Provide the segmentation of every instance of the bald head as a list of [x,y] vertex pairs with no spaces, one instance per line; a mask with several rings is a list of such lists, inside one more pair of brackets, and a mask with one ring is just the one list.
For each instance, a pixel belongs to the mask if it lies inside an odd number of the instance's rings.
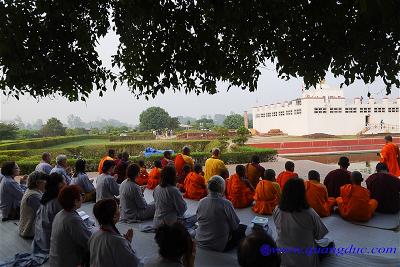
[[50,153],[46,152],[45,151],[42,155],[42,160],[47,163],[50,163],[51,161],[51,157]]
[[182,153],[185,155],[189,155],[190,153],[190,148],[188,146],[184,146],[182,150]]
[[362,174],[360,172],[356,171],[355,171],[351,173],[351,180],[352,184],[359,185],[361,185],[362,180],[363,182]]
[[384,136],[386,137],[384,138],[386,142],[386,143],[394,141],[393,140],[391,135],[386,135],[388,136]]
[[294,172],[295,165],[294,162],[290,161],[287,161],[285,164],[285,168],[287,171]]
[[213,148],[212,151],[212,155],[217,156],[221,155],[220,154],[220,149],[218,148]]

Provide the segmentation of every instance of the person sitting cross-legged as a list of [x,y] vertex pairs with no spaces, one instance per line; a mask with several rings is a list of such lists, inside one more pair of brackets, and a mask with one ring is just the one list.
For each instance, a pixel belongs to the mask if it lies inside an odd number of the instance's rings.
[[81,187],[81,188],[85,194],[85,196],[84,201],[87,202],[94,201],[96,197],[96,191],[92,181],[91,181],[86,173],[86,161],[82,159],[78,159],[75,164],[75,172],[73,176],[72,175],[71,185],[75,184]]
[[119,195],[119,184],[116,183],[116,177],[110,176],[113,171],[115,166],[115,162],[110,160],[106,160],[103,164],[102,174],[96,178],[96,202],[102,199],[109,198],[114,198],[114,197]]
[[155,207],[154,203],[148,204],[145,199],[143,193],[145,186],[141,187],[135,182],[140,173],[140,169],[139,165],[135,164],[128,165],[127,174],[127,179],[124,180],[120,186],[119,190],[120,194],[121,217],[121,221],[126,222],[133,222],[138,220],[142,220],[153,219],[155,211]]
[[208,182],[208,196],[200,200],[196,214],[198,223],[198,227],[196,230],[196,243],[201,247],[212,250],[221,251],[228,251],[234,248],[245,235],[246,225],[240,224],[240,221],[231,202],[224,197],[225,187],[225,181],[222,177],[215,175],[210,178]]
[[185,193],[185,183],[187,175],[191,172],[191,168],[188,164],[184,165],[181,171],[181,176],[176,177],[178,178],[177,182],[177,186],[181,192]]
[[265,231],[255,228],[252,233],[242,240],[238,248],[237,254],[238,262],[241,267],[279,267],[281,262],[281,257],[278,251],[277,246],[275,242],[272,237],[268,235]]
[[[148,181],[150,177],[149,176],[149,172],[148,174],[147,169],[144,160],[140,160],[139,159],[138,164],[140,167],[140,173],[137,179],[136,178],[136,183],[141,186],[144,185],[148,184],[149,181]],[[150,189],[154,189],[155,186],[151,188],[147,187]]]
[[184,186],[185,192],[184,197],[187,198],[196,200],[200,200],[201,199],[207,195],[207,191],[205,182],[205,178],[201,175],[202,171],[202,166],[198,164],[196,164],[194,168],[194,171],[189,173],[186,177]]
[[265,170],[260,164],[260,157],[257,155],[253,155],[251,159],[251,163],[248,163],[246,166],[246,176],[249,180],[254,188],[256,188],[257,185],[264,174]]
[[311,208],[312,208],[317,212],[320,217],[325,217],[330,216],[337,201],[333,198],[328,197],[328,193],[326,187],[320,183],[320,175],[316,170],[311,170],[308,174],[308,181],[305,181],[305,185],[306,193],[307,200]]
[[281,189],[283,190],[284,186],[287,181],[291,179],[298,178],[298,174],[294,172],[295,168],[295,166],[294,162],[290,161],[287,161],[285,164],[285,171],[282,172],[278,175],[277,180],[278,184],[279,184]]
[[235,208],[243,208],[247,207],[251,205],[254,199],[254,189],[251,184],[249,180],[245,177],[245,166],[241,165],[237,165],[235,174],[230,176],[226,181],[226,196],[228,200],[230,200]]
[[271,169],[267,169],[264,174],[261,181],[257,185],[254,196],[255,204],[252,209],[255,213],[267,215],[265,214],[272,214],[273,210],[279,203],[281,195],[281,191],[280,187],[278,183],[276,183],[275,176],[275,171]]
[[115,225],[118,221],[120,216],[119,208],[117,202],[113,199],[103,199],[96,203],[93,208],[93,212],[100,226],[100,230],[99,230],[91,236],[88,242],[90,253],[90,266],[103,267],[115,266],[116,267],[121,266],[134,267],[139,266],[139,260],[131,246],[131,244],[133,237],[133,230],[129,229],[125,235],[121,235]]
[[[156,186],[160,184],[161,176],[162,165],[160,160],[156,160],[154,163],[154,167],[151,170],[149,175],[148,176],[147,184],[147,188],[151,190],[155,189]],[[139,183],[138,183],[139,185],[141,184]]]
[[351,175],[351,180],[352,184],[341,186],[341,193],[340,197],[336,198],[337,203],[339,212],[342,217],[347,220],[354,221],[361,221],[359,222],[368,221],[372,217],[374,212],[378,205],[378,202],[374,199],[370,199],[370,194],[369,190],[361,186],[361,183],[363,180],[361,173],[357,171],[353,171]]
[[350,163],[349,158],[345,157],[340,157],[338,163],[338,164],[340,168],[335,170],[330,171],[326,176],[324,180],[324,184],[326,187],[328,192],[328,196],[336,198],[340,196],[340,189],[343,185],[350,184],[351,184],[351,172],[347,170],[350,165]]

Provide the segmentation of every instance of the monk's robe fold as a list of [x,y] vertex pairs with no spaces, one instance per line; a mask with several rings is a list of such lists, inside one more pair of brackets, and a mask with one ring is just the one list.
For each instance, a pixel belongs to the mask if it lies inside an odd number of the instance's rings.
[[147,188],[149,189],[153,189],[160,183],[161,175],[161,169],[157,168],[158,167],[153,167],[150,172],[148,176],[149,177],[147,183]]
[[248,163],[246,166],[246,176],[249,180],[253,187],[256,188],[257,184],[259,183],[260,179],[263,175],[265,171],[265,169],[261,166],[258,164]]
[[212,156],[212,157],[207,159],[205,163],[205,167],[204,176],[206,183],[212,176],[217,175],[221,175],[221,172],[226,171],[224,172],[228,172],[228,171],[223,161],[216,157],[217,156]]
[[184,190],[185,192],[184,197],[190,199],[199,200],[206,196],[207,196],[207,191],[205,183],[205,180],[203,176],[195,172],[191,172],[186,176],[184,184]]
[[399,178],[400,174],[399,159],[400,155],[399,148],[396,144],[392,143],[388,143],[384,145],[380,154],[381,156],[380,163],[385,163],[389,170],[389,173]]
[[326,187],[322,184],[316,181],[305,181],[306,197],[310,207],[314,209],[320,217],[326,217],[331,215],[333,208],[336,203],[336,202],[335,198],[330,197],[329,199],[328,194]]
[[100,174],[104,173],[102,171],[103,165],[106,160],[114,160],[114,159],[108,156],[106,156],[102,158],[99,163],[98,168],[98,173]]
[[378,205],[377,201],[374,199],[370,199],[370,194],[369,190],[358,185],[353,185],[349,184],[341,187],[341,197],[336,198],[336,199],[340,214],[344,219],[352,221],[358,221],[362,222],[367,221],[371,218],[374,212]]
[[148,181],[149,175],[146,169],[141,167],[140,170],[139,176],[136,179],[136,183],[139,185],[146,185]]
[[253,200],[254,193],[253,192],[240,177],[236,174],[234,174],[229,177],[226,181],[226,196],[228,200],[230,200],[235,208],[244,208],[249,206],[252,204]]
[[298,177],[298,174],[294,172],[287,171],[285,170],[278,175],[277,179],[276,179],[278,184],[279,184],[281,189],[283,190],[285,184],[288,180],[293,179]]
[[256,213],[265,215],[268,214],[272,214],[274,209],[279,203],[281,194],[281,190],[279,184],[275,182],[267,181],[269,180],[261,180],[258,184],[255,190],[254,201],[255,199],[255,205],[251,209]]

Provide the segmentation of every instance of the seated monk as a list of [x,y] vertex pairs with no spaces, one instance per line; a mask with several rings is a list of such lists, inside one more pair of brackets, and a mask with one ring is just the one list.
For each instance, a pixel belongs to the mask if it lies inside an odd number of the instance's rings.
[[248,163],[246,166],[246,176],[249,180],[254,188],[256,188],[257,185],[260,180],[260,178],[264,175],[265,169],[260,164],[260,160],[259,156],[255,155],[253,155],[251,161],[251,163]]
[[185,192],[185,188],[184,187],[187,175],[191,172],[191,167],[189,165],[185,164],[182,169],[181,173],[179,174],[182,176],[178,176],[177,179],[177,186],[181,192]]
[[194,171],[189,173],[186,177],[184,184],[184,188],[185,192],[184,197],[190,199],[199,200],[206,196],[207,196],[207,191],[206,187],[205,178],[201,175],[202,171],[202,166],[197,164],[196,164],[194,168]]
[[140,167],[140,173],[138,177],[137,179],[136,177],[136,182],[139,186],[146,185],[148,182],[149,175],[147,171],[147,169],[143,160],[139,160],[138,164]]
[[178,153],[175,158],[174,163],[177,175],[178,178],[182,176],[182,170],[184,166],[185,165],[189,165],[191,171],[194,167],[194,161],[190,155],[190,148],[187,146],[186,146],[182,148],[182,153]]
[[172,159],[172,152],[169,150],[165,150],[163,154],[163,158],[161,159],[162,167],[163,169],[166,166],[172,166],[174,165],[174,161]]
[[328,196],[336,198],[340,196],[340,189],[343,185],[347,184],[351,184],[351,172],[347,170],[350,165],[350,163],[349,158],[345,157],[340,157],[338,164],[340,167],[339,169],[333,170],[328,173],[324,180],[324,184],[326,187],[328,191]]
[[294,172],[295,165],[294,162],[290,161],[287,161],[285,164],[285,171],[282,172],[278,175],[277,180],[278,184],[279,184],[281,189],[283,190],[284,186],[287,181],[291,179],[298,178],[298,174]]
[[273,210],[279,203],[281,194],[281,190],[279,185],[275,179],[275,171],[271,169],[267,169],[264,174],[261,181],[258,184],[255,190],[254,201],[255,199],[255,205],[251,208],[256,213],[265,215],[268,214],[272,214]]
[[308,181],[305,181],[305,185],[307,202],[309,203],[310,207],[314,209],[320,217],[325,217],[330,216],[336,203],[335,198],[328,198],[328,194],[327,189],[324,185],[320,183],[320,175],[316,170],[311,170],[308,174]]
[[352,221],[361,221],[359,222],[367,221],[371,218],[374,212],[378,205],[377,201],[374,199],[370,199],[370,193],[368,189],[362,187],[360,182],[364,181],[360,172],[354,171],[351,175],[351,180],[352,184],[348,184],[341,187],[341,196],[336,199],[340,214],[344,219]]
[[236,165],[236,174],[230,176],[226,181],[226,198],[231,201],[235,208],[244,208],[249,206],[253,203],[254,189],[249,180],[245,176],[245,165]]
[[151,169],[147,183],[147,188],[150,189],[154,189],[160,182],[161,177],[161,173],[162,165],[160,160],[156,160],[154,163],[154,167]]
[[109,149],[108,151],[108,155],[104,156],[100,161],[98,167],[98,173],[101,174],[102,174],[102,170],[104,162],[107,160],[114,160],[115,154],[116,153],[114,149]]

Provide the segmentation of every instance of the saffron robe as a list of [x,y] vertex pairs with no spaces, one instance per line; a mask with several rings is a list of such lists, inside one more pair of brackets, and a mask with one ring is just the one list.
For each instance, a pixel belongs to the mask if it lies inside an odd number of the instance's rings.
[[144,167],[140,167],[140,171],[139,176],[135,179],[137,180],[135,180],[137,184],[141,186],[142,185],[146,185],[148,183],[149,177],[149,173],[148,173],[146,168]]
[[161,175],[161,169],[157,168],[158,167],[153,167],[149,174],[149,179],[147,181],[147,188],[152,190],[160,183]]
[[344,169],[335,169],[337,170],[330,171],[327,175],[324,180],[324,184],[326,187],[328,192],[328,196],[336,198],[340,196],[340,189],[343,185],[350,184],[351,184],[351,172],[348,171]]
[[98,173],[101,174],[102,174],[102,170],[104,162],[107,160],[114,160],[114,159],[108,156],[106,156],[102,158],[99,163],[98,168]]
[[205,172],[204,176],[206,183],[212,176],[216,175],[220,175],[222,171],[224,171],[228,172],[228,171],[223,161],[214,156],[213,156],[205,161]]
[[281,194],[281,190],[279,184],[275,182],[273,182],[266,180],[261,180],[258,184],[255,190],[254,201],[255,199],[255,205],[251,208],[255,213],[262,214],[272,214],[274,209],[279,203]]
[[176,171],[178,177],[181,178],[182,174],[182,170],[184,166],[186,164],[190,166],[191,170],[195,169],[194,168],[194,163],[193,159],[189,156],[188,156],[180,153],[176,155],[174,163]]
[[316,181],[314,181],[308,180],[310,181],[305,181],[306,197],[310,207],[314,209],[320,217],[326,217],[331,215],[333,207],[336,203],[336,202],[335,198],[328,198],[328,193],[326,187],[322,184]]
[[344,219],[352,221],[368,221],[372,216],[374,212],[378,205],[377,201],[374,199],[370,199],[370,194],[369,190],[359,185],[355,185],[349,184],[341,187],[341,196],[336,199],[340,214]]
[[170,159],[168,159],[164,157],[161,159],[162,168],[164,168],[165,166],[169,166],[173,165],[172,166],[174,165],[174,161]]
[[400,211],[400,179],[387,173],[375,173],[368,177],[366,181],[367,187],[371,194],[371,198],[376,199],[378,202],[377,212],[386,213],[396,213]]
[[252,204],[253,200],[254,193],[240,177],[236,174],[234,174],[229,177],[226,181],[226,195],[228,200],[230,200],[235,208],[244,208],[249,206]]
[[277,183],[281,186],[279,187],[283,190],[285,184],[288,180],[293,179],[298,177],[298,174],[294,172],[287,171],[285,170],[279,174],[277,178]]
[[399,178],[400,174],[399,160],[400,156],[399,148],[396,144],[392,143],[388,143],[386,144],[385,144],[380,153],[381,157],[380,162],[386,164],[389,170],[389,173]]
[[194,172],[190,172],[186,177],[184,185],[185,192],[184,197],[187,198],[192,199],[199,200],[206,196],[207,195],[207,191],[205,183],[205,180],[203,176]]
[[263,175],[265,171],[265,169],[259,164],[248,163],[246,166],[246,176],[249,180],[254,188],[256,188],[257,184],[259,183],[260,179]]

